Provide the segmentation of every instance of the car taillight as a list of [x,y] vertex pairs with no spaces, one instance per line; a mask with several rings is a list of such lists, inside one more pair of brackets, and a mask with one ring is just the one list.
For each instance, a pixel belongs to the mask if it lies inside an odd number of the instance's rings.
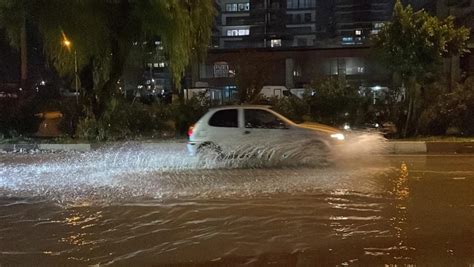
[[194,125],[191,125],[188,129],[188,137],[192,137],[191,136],[193,133],[194,129]]

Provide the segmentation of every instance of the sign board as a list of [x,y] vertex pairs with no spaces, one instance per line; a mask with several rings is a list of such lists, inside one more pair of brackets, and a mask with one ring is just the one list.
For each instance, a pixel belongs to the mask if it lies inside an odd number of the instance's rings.
[[227,62],[215,62],[214,65],[214,77],[217,78],[224,77],[228,77],[229,75],[229,66]]

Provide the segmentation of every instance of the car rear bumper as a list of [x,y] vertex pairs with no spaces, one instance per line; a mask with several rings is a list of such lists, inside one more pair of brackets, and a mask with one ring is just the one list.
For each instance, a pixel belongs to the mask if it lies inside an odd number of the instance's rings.
[[199,145],[199,143],[197,142],[191,142],[191,141],[187,143],[188,154],[191,156],[196,156]]

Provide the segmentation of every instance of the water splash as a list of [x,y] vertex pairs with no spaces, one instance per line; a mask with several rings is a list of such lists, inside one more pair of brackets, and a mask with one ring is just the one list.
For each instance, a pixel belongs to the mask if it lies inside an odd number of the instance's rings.
[[[263,143],[253,146],[239,146],[231,153],[225,155],[212,154],[195,157],[188,156],[184,143],[162,143],[158,144],[132,143],[121,144],[86,153],[35,154],[5,154],[0,157],[0,196],[47,196],[59,201],[87,201],[125,199],[132,197],[145,197],[154,198],[191,196],[224,196],[230,194],[255,194],[277,192],[294,192],[300,190],[324,188],[331,176],[351,178],[354,174],[354,170],[343,168],[355,159],[366,158],[375,158],[370,156],[384,151],[384,139],[378,135],[363,133],[352,135],[343,147],[338,147],[329,154],[320,150],[307,148],[307,141],[274,145]],[[302,173],[300,168],[309,168],[313,170]],[[288,169],[282,173],[282,168]]]
[[334,159],[341,163],[347,164],[354,163],[360,164],[363,163],[369,163],[377,160],[378,159],[382,159],[381,155],[387,154],[388,149],[388,145],[387,141],[381,134],[370,132],[353,132],[348,135],[348,139],[345,144],[336,148],[334,152]]
[[345,141],[333,144],[327,147],[316,138],[308,138],[308,136],[294,136],[290,143],[286,140],[276,141],[263,139],[257,143],[251,144],[238,145],[234,147],[231,153],[216,153],[216,151],[209,151],[201,157],[197,168],[239,168],[286,167],[304,166],[315,167],[323,167],[335,164],[352,164],[356,159],[358,164],[362,163],[365,158],[372,162],[381,155],[386,154],[388,148],[386,140],[381,134],[370,132],[350,132]]

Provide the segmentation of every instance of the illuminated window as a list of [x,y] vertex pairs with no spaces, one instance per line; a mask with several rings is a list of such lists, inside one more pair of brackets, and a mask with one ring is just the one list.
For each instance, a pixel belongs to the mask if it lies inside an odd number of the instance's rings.
[[384,25],[384,23],[374,23],[373,25],[373,29],[371,30],[371,34],[373,34],[374,35],[379,33],[381,29]]
[[250,4],[249,2],[245,2],[243,3],[232,3],[226,4],[226,12],[240,12],[249,11],[250,9]]
[[234,3],[230,4],[226,4],[226,11],[230,12],[234,12],[238,11],[238,4]]
[[249,3],[239,3],[238,6],[238,11],[249,11],[250,5]]
[[227,36],[245,36],[249,35],[249,29],[231,29],[227,30]]
[[374,27],[375,29],[379,29],[383,27],[384,25],[384,23],[374,23]]
[[271,39],[270,44],[271,47],[281,47],[281,39]]
[[315,0],[287,0],[287,8],[290,9],[307,8],[311,8],[315,7]]
[[240,36],[249,35],[249,30],[247,29],[239,29],[238,35]]
[[215,62],[213,67],[214,69],[214,77],[217,78],[224,77],[228,77],[229,75],[229,66],[227,62]]
[[295,66],[294,70],[293,71],[293,76],[296,77],[301,77],[302,73],[301,67],[299,66]]
[[360,30],[356,30],[355,33],[355,35],[360,36],[362,33],[362,31]]

